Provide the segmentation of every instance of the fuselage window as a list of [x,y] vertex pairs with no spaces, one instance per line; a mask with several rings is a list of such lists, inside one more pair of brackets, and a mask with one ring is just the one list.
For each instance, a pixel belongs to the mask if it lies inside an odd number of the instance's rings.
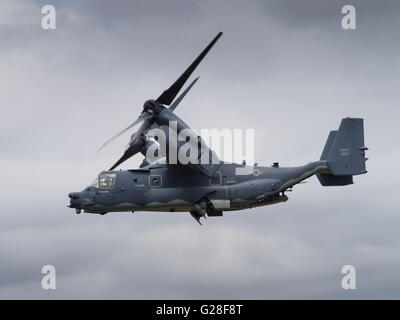
[[211,185],[220,185],[222,182],[222,173],[218,171],[209,179],[210,186]]
[[162,184],[162,179],[161,175],[153,175],[149,177],[149,182],[150,186],[156,187],[160,187]]
[[114,187],[115,182],[116,178],[116,174],[114,173],[103,173],[105,174],[100,174],[99,179],[100,189],[113,189]]

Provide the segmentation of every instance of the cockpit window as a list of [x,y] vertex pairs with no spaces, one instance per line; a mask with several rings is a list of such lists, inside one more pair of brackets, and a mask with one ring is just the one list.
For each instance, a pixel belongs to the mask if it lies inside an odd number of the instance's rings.
[[99,181],[98,176],[93,182],[91,185],[93,187],[98,189],[99,187]]
[[100,174],[99,179],[100,189],[113,189],[115,183],[116,175],[115,173],[103,173],[105,174]]

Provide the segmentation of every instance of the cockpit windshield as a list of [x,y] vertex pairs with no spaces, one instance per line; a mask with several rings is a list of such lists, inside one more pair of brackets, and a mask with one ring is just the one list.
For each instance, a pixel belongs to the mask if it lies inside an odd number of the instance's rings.
[[91,186],[98,189],[99,187],[99,180],[97,176],[96,179],[92,182]]
[[114,173],[104,173],[99,175],[99,183],[100,189],[113,189],[114,187],[116,176],[116,174]]

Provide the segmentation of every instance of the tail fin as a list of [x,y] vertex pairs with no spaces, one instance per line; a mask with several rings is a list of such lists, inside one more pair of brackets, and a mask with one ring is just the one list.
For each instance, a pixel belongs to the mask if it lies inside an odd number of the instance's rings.
[[364,146],[364,140],[363,119],[351,118],[344,118],[340,125],[339,130],[330,132],[328,138],[321,156],[321,160],[326,160],[330,171],[330,174],[317,174],[318,179],[323,186],[345,185],[353,183],[353,175],[359,175],[367,172],[365,165],[366,160],[364,151],[369,149]]

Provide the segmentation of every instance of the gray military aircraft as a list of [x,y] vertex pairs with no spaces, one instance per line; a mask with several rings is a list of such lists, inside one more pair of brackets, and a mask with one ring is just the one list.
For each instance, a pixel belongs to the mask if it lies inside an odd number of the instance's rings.
[[[291,191],[293,186],[315,174],[323,186],[341,186],[353,184],[353,176],[366,173],[366,163],[363,127],[363,119],[355,118],[346,118],[342,120],[338,130],[330,132],[319,161],[312,162],[298,167],[281,167],[276,163],[269,167],[213,161],[210,163],[199,161],[205,155],[216,157],[215,153],[203,143],[202,138],[173,112],[198,79],[197,77],[178,98],[174,100],[190,76],[198,65],[222,34],[221,31],[176,81],[155,100],[146,100],[142,112],[136,121],[105,143],[101,148],[134,126],[141,126],[132,135],[128,146],[121,158],[107,171],[101,172],[92,185],[79,192],[69,193],[70,203],[69,207],[74,208],[78,214],[83,210],[88,213],[103,214],[110,212],[158,211],[169,212],[189,212],[195,220],[201,224],[200,218],[208,216],[222,216],[224,211],[238,210],[274,204],[287,201],[286,191]],[[171,161],[171,152],[166,151],[175,146],[175,152],[190,140],[202,148],[189,163]],[[139,152],[146,156],[138,169],[114,171],[116,167]],[[150,134],[153,129],[158,129],[167,134],[166,148],[162,148],[156,137]],[[177,143],[169,139],[171,130],[177,135],[185,130],[191,138]],[[247,169],[246,174],[238,174],[238,169]],[[157,157],[156,161],[150,159],[149,154]]]

